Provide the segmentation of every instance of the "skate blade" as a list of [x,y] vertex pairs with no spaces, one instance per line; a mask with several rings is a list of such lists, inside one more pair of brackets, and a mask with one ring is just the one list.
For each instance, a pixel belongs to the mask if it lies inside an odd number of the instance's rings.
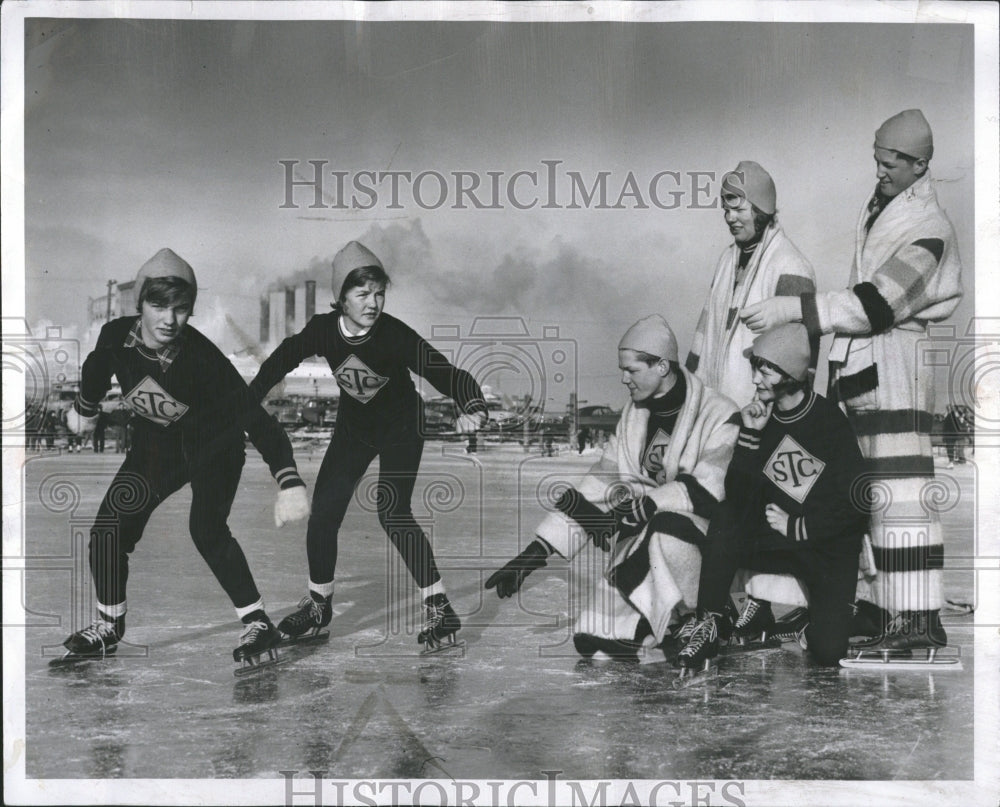
[[116,655],[118,645],[114,645],[100,654],[78,654],[68,651],[62,656],[50,659],[47,665],[51,668],[57,668],[71,666],[89,662],[101,662]]
[[330,634],[328,630],[318,630],[296,637],[284,635],[278,645],[279,648],[290,648],[298,646],[306,646],[329,642]]
[[946,671],[959,671],[963,669],[960,656],[951,654],[943,655],[936,653],[933,658],[923,657],[914,658],[909,651],[895,655],[883,653],[879,651],[864,650],[854,655],[840,660],[840,666],[849,669],[880,670],[917,671],[937,670]]
[[435,644],[427,643],[424,649],[420,651],[420,656],[429,656],[458,650],[463,658],[467,647],[465,640],[455,640],[452,635],[451,641],[440,642]]
[[234,676],[240,678],[259,673],[263,670],[276,666],[288,660],[277,653],[277,647],[275,647],[260,656],[243,660],[241,666],[234,668]]
[[720,655],[728,655],[766,650],[780,649],[782,645],[782,640],[775,636],[771,636],[763,640],[751,640],[743,642],[738,641],[727,644],[720,647]]
[[702,685],[716,681],[719,675],[718,666],[713,663],[708,667],[700,669],[682,668],[677,677],[673,680],[672,685],[673,689],[677,690]]

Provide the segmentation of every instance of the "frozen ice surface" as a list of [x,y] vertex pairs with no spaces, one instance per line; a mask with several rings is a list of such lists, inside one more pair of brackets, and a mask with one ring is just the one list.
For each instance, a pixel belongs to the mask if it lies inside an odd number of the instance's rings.
[[[538,496],[554,481],[583,472],[596,458],[567,451],[550,459],[509,447],[488,447],[472,458],[455,445],[428,443],[413,500],[414,512],[431,533],[443,577],[464,625],[465,652],[420,658],[416,637],[421,616],[416,592],[379,526],[364,482],[341,530],[335,611],[329,642],[285,651],[290,662],[244,679],[233,678],[231,655],[240,631],[232,607],[196,551],[187,532],[188,490],[176,494],[156,511],[131,561],[127,642],[113,660],[54,670],[46,664],[76,620],[91,620],[92,588],[86,566],[86,535],[99,500],[121,457],[89,454],[31,459],[26,468],[26,555],[37,559],[25,574],[29,615],[26,664],[27,775],[31,778],[277,777],[280,770],[321,770],[334,778],[542,778],[541,771],[559,770],[565,778],[707,779],[972,779],[973,770],[973,616],[948,616],[944,623],[965,664],[961,672],[862,673],[814,667],[799,650],[786,649],[726,658],[716,684],[674,691],[667,664],[581,663],[571,644],[569,567],[557,561],[532,576],[518,599],[502,601],[481,589],[486,576],[526,545],[543,513]],[[229,524],[247,554],[273,619],[292,609],[307,587],[303,523],[275,530],[271,510],[276,488],[252,448]],[[944,513],[948,554],[973,556],[974,465],[948,472],[962,492],[959,504]],[[946,597],[971,602],[975,595],[972,571],[947,570]],[[322,454],[300,456],[300,467],[311,488]],[[53,493],[60,486],[78,492],[78,500]]]

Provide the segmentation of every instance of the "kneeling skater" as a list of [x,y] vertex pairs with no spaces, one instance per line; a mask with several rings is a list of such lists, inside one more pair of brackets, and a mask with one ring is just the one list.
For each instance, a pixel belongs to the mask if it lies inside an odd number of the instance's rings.
[[625,660],[636,660],[644,646],[659,645],[669,654],[675,628],[695,606],[701,558],[700,549],[711,516],[723,494],[724,478],[738,432],[736,406],[679,365],[677,342],[667,322],[657,314],[638,321],[626,332],[618,347],[619,368],[630,395],[616,429],[600,460],[577,487],[567,489],[525,550],[485,582],[503,598],[515,593],[532,570],[543,567],[553,551],[571,560],[591,541],[609,554],[607,571],[578,617],[573,641],[578,652],[587,658],[598,652]]
[[[698,621],[678,655],[679,665],[688,668],[700,667],[718,654],[720,633],[727,639],[732,628],[725,613],[733,578],[738,569],[794,575],[807,587],[809,622],[803,633],[810,655],[822,665],[837,665],[848,649],[860,550],[867,523],[862,456],[854,433],[843,411],[809,388],[808,373],[810,350],[805,326],[786,323],[757,337],[748,351],[756,392],[755,398],[741,410],[742,428],[725,481],[726,499],[711,522],[699,580]],[[774,623],[769,602],[750,599],[747,610],[755,613],[755,623],[764,628]]]

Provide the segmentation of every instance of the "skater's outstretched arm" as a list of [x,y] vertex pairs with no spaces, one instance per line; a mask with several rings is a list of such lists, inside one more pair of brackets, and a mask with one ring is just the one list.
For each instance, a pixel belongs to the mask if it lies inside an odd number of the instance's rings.
[[317,355],[323,355],[329,346],[331,338],[331,329],[324,324],[329,314],[312,317],[303,330],[284,339],[280,344],[263,363],[249,386],[253,400],[259,403],[275,385],[282,381],[289,372],[297,367],[306,358]]
[[401,332],[405,340],[404,350],[408,368],[428,381],[442,394],[454,400],[461,411],[457,424],[459,433],[473,431],[484,426],[488,418],[488,409],[481,387],[470,373],[456,367],[439,351],[407,325],[401,323]]

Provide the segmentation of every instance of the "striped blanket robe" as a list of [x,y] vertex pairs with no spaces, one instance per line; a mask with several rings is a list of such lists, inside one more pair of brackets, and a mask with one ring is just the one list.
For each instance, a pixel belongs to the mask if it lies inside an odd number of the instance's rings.
[[794,296],[815,291],[815,275],[811,265],[775,222],[768,227],[747,265],[741,283],[733,289],[740,253],[740,247],[734,243],[723,252],[716,266],[708,298],[700,317],[686,364],[687,369],[693,372],[709,387],[728,397],[741,406],[750,402],[754,394],[751,369],[743,352],[753,343],[754,335],[736,315],[741,308],[773,296]]
[[[678,611],[695,609],[701,561],[699,545],[705,538],[709,519],[724,494],[724,480],[738,434],[738,412],[732,402],[702,384],[698,379],[683,369],[687,383],[687,395],[662,463],[666,482],[658,485],[640,466],[645,445],[649,410],[627,402],[614,435],[608,442],[601,459],[576,487],[589,501],[606,511],[624,495],[648,495],[657,503],[657,511],[644,530],[629,540],[614,543],[604,575],[597,575],[597,591],[582,592],[576,631],[610,638],[633,639],[641,616],[647,619],[659,644]],[[535,532],[564,557],[572,560],[588,543],[588,537],[576,522],[557,512],[550,513]]]
[[877,577],[869,598],[892,612],[938,610],[942,604],[943,540],[938,512],[932,506],[934,469],[930,436],[933,408],[933,374],[921,359],[927,324],[944,319],[954,311],[962,295],[961,266],[953,227],[939,206],[928,173],[889,202],[866,234],[868,203],[863,207],[857,227],[856,251],[849,290],[802,296],[804,321],[811,334],[836,333],[830,356],[830,396],[843,402],[857,434],[871,482],[873,501],[871,533]]

